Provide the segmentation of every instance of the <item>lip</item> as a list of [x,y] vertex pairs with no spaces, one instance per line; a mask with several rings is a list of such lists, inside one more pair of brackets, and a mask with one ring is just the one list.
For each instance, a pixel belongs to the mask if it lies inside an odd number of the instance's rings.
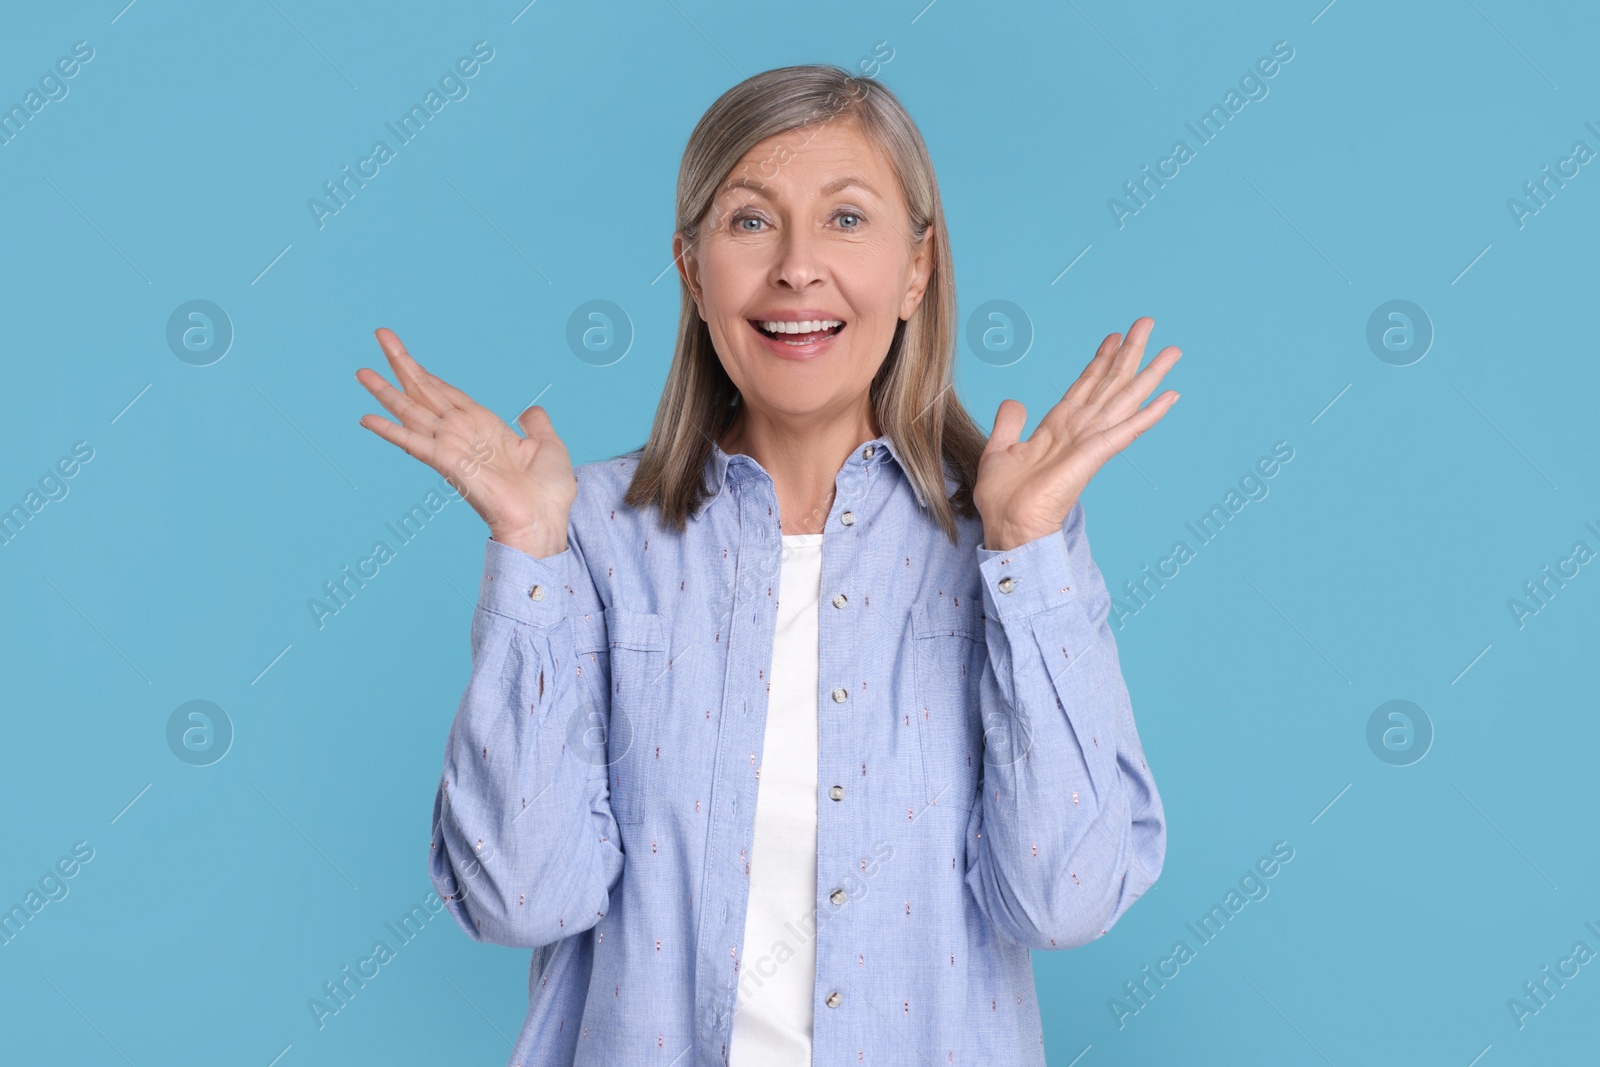
[[[777,357],[792,360],[805,360],[814,358],[830,349],[850,325],[841,316],[818,312],[805,311],[796,313],[763,314],[757,319],[746,320],[750,328],[765,349]],[[801,345],[782,340],[767,334],[756,325],[756,321],[781,321],[785,322],[835,319],[845,323],[837,331],[819,340]]]
[[749,317],[756,321],[775,321],[794,322],[810,320],[837,320],[849,324],[846,316],[824,309],[799,309],[797,310],[775,310],[759,312]]

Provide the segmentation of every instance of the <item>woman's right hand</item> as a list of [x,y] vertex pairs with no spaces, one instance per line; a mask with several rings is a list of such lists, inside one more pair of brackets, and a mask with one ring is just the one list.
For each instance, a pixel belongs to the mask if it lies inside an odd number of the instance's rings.
[[517,419],[522,435],[460,390],[425,370],[410,356],[394,332],[382,327],[374,333],[404,391],[397,389],[371,368],[357,369],[356,377],[401,424],[368,413],[359,423],[439,472],[487,522],[492,539],[542,559],[567,549],[566,529],[577,487],[569,455],[542,406],[529,406]]

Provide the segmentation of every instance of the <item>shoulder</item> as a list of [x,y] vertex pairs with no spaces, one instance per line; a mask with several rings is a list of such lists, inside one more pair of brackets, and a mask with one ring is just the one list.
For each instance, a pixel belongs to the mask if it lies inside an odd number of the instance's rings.
[[574,502],[574,509],[611,509],[620,507],[639,463],[642,452],[634,452],[574,466],[574,477],[577,483],[577,496]]
[[586,551],[601,552],[601,542],[614,541],[619,548],[656,533],[655,508],[637,509],[627,504],[625,498],[640,463],[641,452],[637,451],[577,465],[573,468],[578,490],[571,511],[570,532],[585,543]]

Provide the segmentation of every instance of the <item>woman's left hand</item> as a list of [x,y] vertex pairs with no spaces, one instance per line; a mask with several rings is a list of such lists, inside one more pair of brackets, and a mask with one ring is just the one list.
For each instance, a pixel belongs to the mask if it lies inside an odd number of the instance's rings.
[[983,519],[985,548],[1007,550],[1061,529],[1069,512],[1098,468],[1166,414],[1180,395],[1170,389],[1143,408],[1139,407],[1182,355],[1174,345],[1164,349],[1140,372],[1138,368],[1154,321],[1147,316],[1137,319],[1126,335],[1109,334],[1075,383],[1044,417],[1026,442],[1019,440],[1027,415],[1025,406],[1012,398],[1001,401],[988,444],[980,459],[973,501]]

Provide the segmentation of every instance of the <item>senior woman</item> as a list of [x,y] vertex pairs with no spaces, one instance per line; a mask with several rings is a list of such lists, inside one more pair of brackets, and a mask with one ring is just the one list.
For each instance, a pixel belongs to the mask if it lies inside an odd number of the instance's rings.
[[728,90],[694,128],[680,166],[674,245],[684,295],[676,349],[648,439],[640,450],[573,468],[545,410],[530,406],[511,427],[412,360],[392,331],[376,334],[403,392],[366,367],[356,375],[400,424],[368,414],[361,424],[446,475],[489,524],[486,560],[471,631],[472,673],[447,741],[433,821],[430,878],[461,926],[473,939],[534,949],[529,1009],[510,1062],[525,1065],[1043,1064],[1043,1040],[1029,949],[1066,949],[1100,937],[1159,876],[1166,848],[1163,810],[1140,746],[1079,499],[1093,472],[1167,412],[1175,392],[1140,407],[1179,356],[1168,347],[1140,371],[1151,320],[1107,337],[1078,380],[1023,442],[1024,405],[1005,399],[985,436],[952,390],[956,306],[948,238],[929,154],[911,118],[885,86],[827,65],[765,71]]

